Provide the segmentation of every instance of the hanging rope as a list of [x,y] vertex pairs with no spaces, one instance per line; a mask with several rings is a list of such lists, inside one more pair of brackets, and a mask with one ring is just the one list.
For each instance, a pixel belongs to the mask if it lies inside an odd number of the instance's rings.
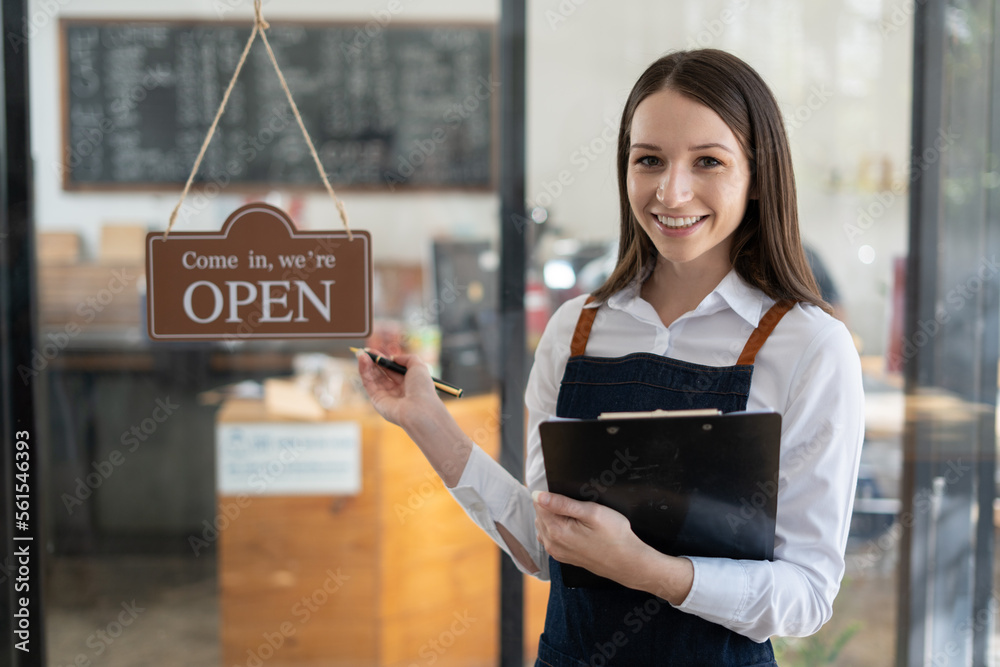
[[255,20],[253,29],[239,60],[235,71],[224,94],[216,115],[207,133],[181,195],[180,199],[172,211],[164,237],[166,239],[174,224],[178,213],[188,193],[208,146],[220,120],[233,88],[242,69],[250,49],[256,37],[260,35],[313,159],[326,190],[335,203],[349,240],[354,240],[349,225],[346,209],[335,193],[325,173],[319,156],[307,131],[297,106],[294,101],[290,90],[276,59],[265,32],[270,26],[263,18],[261,0],[254,0]]

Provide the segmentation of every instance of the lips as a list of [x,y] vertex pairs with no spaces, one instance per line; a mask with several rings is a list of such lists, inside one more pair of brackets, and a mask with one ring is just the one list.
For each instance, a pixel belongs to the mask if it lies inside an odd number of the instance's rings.
[[672,218],[668,216],[653,215],[655,229],[661,236],[671,238],[678,238],[687,237],[697,233],[709,217],[709,215]]

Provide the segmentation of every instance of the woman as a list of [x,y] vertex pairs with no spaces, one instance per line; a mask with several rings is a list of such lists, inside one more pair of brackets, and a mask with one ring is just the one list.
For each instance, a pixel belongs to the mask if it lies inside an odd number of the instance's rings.
[[[414,357],[396,358],[411,370],[404,377],[385,373],[362,355],[359,368],[376,409],[411,435],[467,512],[525,571],[553,582],[537,664],[557,667],[587,665],[774,665],[770,635],[811,635],[828,620],[841,579],[863,430],[861,368],[849,334],[818,295],[799,240],[792,164],[778,106],[763,80],[740,59],[715,49],[673,53],[653,63],[640,77],[627,100],[620,127],[617,160],[621,206],[620,250],[616,270],[594,294],[570,300],[553,315],[538,346],[526,394],[529,417],[525,488],[461,433],[436,396],[425,367]],[[551,417],[592,418],[602,411],[715,407],[724,411],[773,409],[783,414],[774,562],[667,556],[640,542],[623,516],[606,507],[547,493],[537,427]],[[569,589],[562,584],[560,563],[580,565],[621,585],[611,590]]]

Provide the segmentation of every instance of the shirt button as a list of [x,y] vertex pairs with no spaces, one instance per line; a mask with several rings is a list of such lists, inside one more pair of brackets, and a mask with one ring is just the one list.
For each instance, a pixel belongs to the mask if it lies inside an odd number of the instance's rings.
[[474,512],[481,512],[485,510],[485,505],[480,502],[473,502],[470,507]]

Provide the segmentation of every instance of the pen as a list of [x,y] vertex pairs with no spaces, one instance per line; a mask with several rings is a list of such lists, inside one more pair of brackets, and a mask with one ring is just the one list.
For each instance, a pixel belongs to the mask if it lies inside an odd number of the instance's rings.
[[[406,367],[371,351],[366,348],[362,349],[351,347],[349,349],[356,354],[363,351],[378,365],[382,367],[404,375],[407,371]],[[462,389],[442,381],[436,378],[432,378],[434,385],[438,390],[456,397],[461,397],[463,393]]]

